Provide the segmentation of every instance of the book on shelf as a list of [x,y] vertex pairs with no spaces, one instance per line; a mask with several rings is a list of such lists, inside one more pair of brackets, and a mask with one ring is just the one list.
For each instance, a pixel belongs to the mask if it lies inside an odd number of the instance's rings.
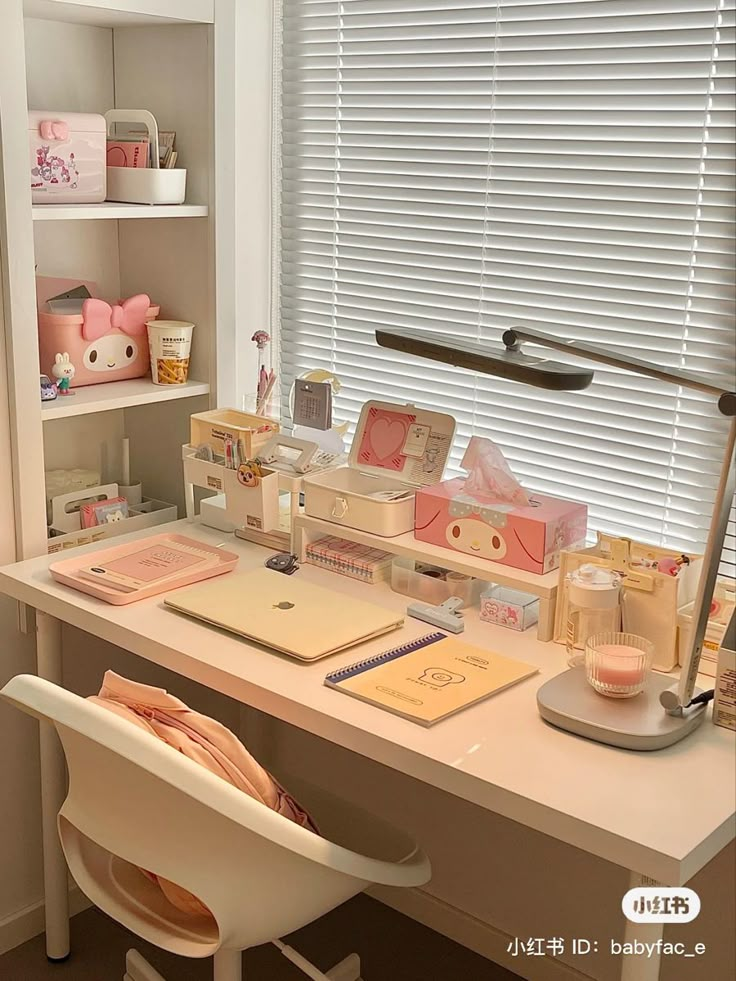
[[374,583],[386,580],[390,575],[393,555],[377,548],[345,540],[336,536],[325,536],[307,545],[306,550],[306,562],[367,583]]

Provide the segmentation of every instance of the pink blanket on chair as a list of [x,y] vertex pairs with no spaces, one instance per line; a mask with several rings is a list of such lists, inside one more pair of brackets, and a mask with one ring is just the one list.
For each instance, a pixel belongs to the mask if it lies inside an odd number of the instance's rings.
[[[137,683],[107,670],[98,696],[90,696],[90,700],[136,725],[290,820],[316,833],[317,829],[309,815],[267,771],[255,760],[236,736],[219,722],[196,712],[165,690]],[[209,912],[198,899],[182,888],[150,873],[146,873],[157,882],[173,905],[186,912],[198,913]]]

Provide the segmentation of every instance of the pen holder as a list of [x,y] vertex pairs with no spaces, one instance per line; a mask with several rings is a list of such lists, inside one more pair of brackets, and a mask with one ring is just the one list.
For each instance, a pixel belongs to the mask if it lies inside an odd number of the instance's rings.
[[118,492],[120,496],[124,497],[130,506],[136,506],[141,504],[142,498],[142,484],[139,482],[128,485],[118,483]]
[[279,474],[275,471],[261,468],[260,476],[251,471],[247,462],[241,465],[237,470],[225,467],[225,457],[214,454],[212,460],[197,458],[195,447],[186,444],[183,448],[183,463],[188,517],[193,517],[195,512],[194,487],[200,487],[212,492],[225,495],[224,513],[227,521],[235,527],[267,532],[279,528]]
[[238,470],[224,469],[223,483],[226,500],[225,510],[228,519],[237,527],[258,531],[268,532],[278,528],[279,522],[279,495],[278,491],[279,477],[276,471],[262,471],[263,476],[254,476],[247,463],[241,465]]

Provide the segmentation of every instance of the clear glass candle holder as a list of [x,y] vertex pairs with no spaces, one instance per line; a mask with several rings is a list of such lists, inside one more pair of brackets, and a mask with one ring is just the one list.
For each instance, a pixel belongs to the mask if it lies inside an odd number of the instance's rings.
[[607,631],[593,635],[587,639],[585,651],[585,663],[586,679],[595,691],[608,697],[619,698],[629,698],[637,695],[644,689],[654,653],[654,645],[648,640],[640,636],[629,633]]

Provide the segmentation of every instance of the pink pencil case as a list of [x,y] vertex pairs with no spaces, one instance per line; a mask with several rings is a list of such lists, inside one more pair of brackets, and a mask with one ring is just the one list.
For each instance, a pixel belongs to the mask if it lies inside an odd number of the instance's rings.
[[[232,571],[238,564],[238,554],[183,536],[163,533],[155,536],[141,538],[110,548],[92,551],[50,564],[49,571],[56,581],[114,605],[125,605]],[[219,557],[219,564],[202,569],[192,568],[184,571],[175,579],[168,578],[164,581],[154,582],[132,592],[122,592],[105,584],[79,577],[79,570],[87,568],[94,564],[109,564],[146,549],[167,544],[171,542]]]

